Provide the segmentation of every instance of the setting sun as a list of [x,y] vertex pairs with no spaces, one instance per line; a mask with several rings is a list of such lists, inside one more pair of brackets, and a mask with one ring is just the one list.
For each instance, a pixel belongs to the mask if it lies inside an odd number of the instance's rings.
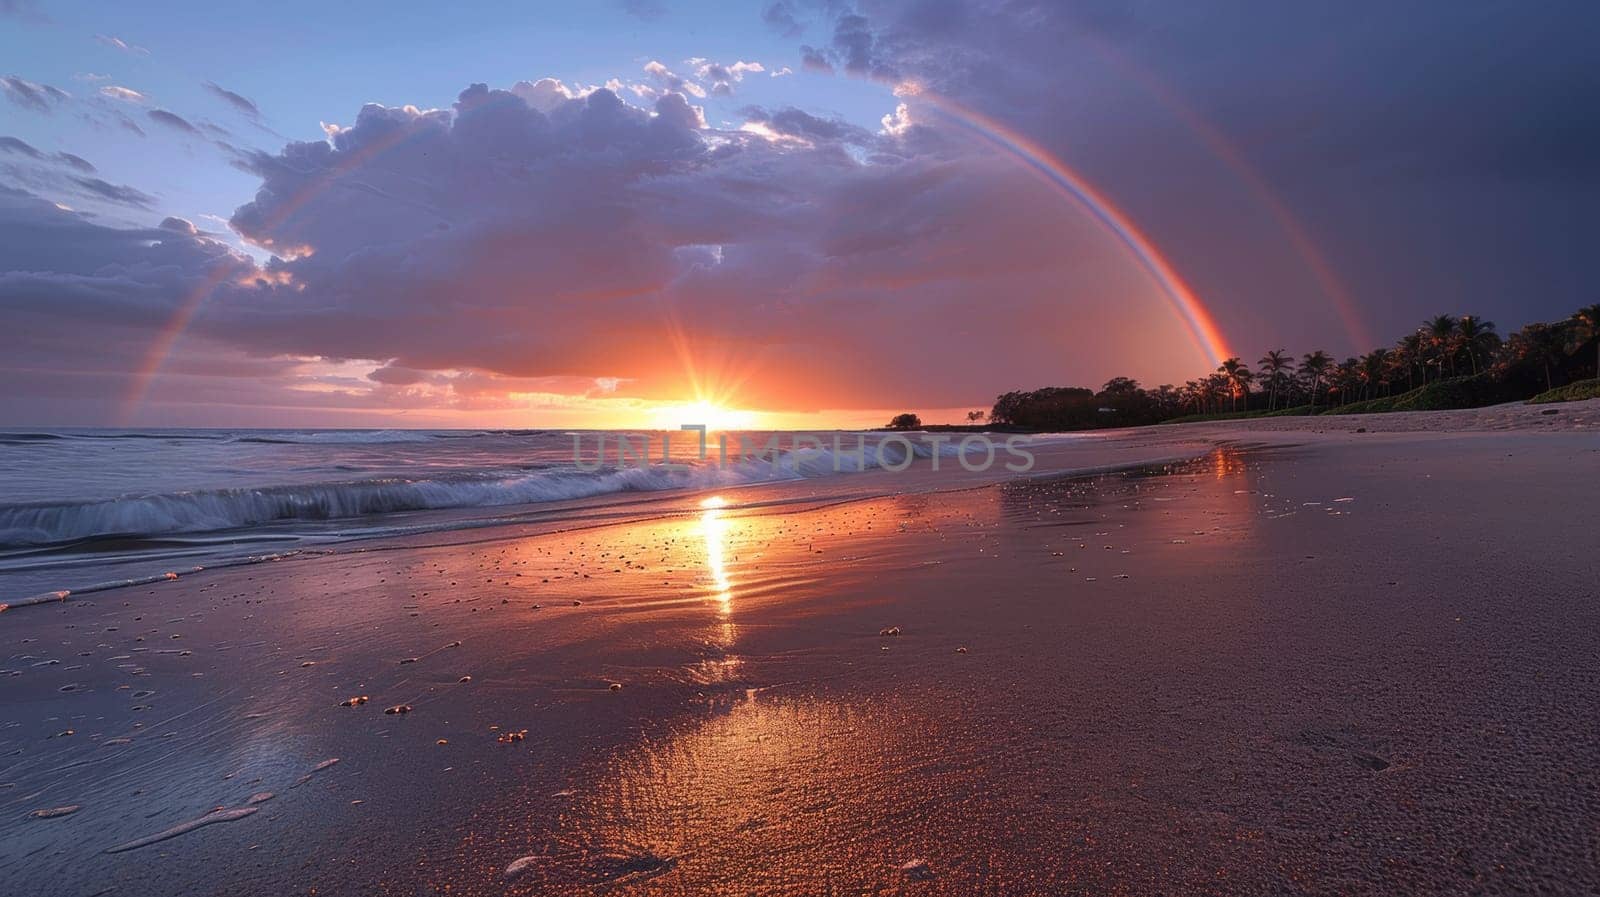
[[725,408],[704,399],[698,402],[665,405],[650,412],[649,425],[654,429],[673,430],[686,425],[703,425],[712,431],[750,429],[758,426],[761,415],[757,412]]

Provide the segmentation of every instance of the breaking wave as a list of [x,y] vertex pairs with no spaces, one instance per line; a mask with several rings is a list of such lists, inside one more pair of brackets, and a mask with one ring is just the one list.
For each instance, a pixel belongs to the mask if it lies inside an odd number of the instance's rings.
[[[339,482],[144,494],[89,501],[28,503],[0,506],[0,548],[39,547],[106,538],[141,538],[218,533],[293,521],[324,521],[417,511],[509,506],[568,500],[613,493],[715,488],[803,479],[905,464],[905,444],[892,441],[836,454],[825,448],[803,448],[736,462],[668,467],[661,465],[584,470],[568,466],[532,471],[455,472],[420,478],[386,478]],[[911,444],[913,457],[930,458],[934,451],[929,444]],[[941,456],[954,456],[958,450],[949,444],[938,447]],[[362,435],[379,438],[387,431],[369,431]]]

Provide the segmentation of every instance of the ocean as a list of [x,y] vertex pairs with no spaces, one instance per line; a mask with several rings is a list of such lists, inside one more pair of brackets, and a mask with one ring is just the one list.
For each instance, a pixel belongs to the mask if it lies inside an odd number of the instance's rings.
[[[0,431],[0,603],[15,603],[44,593],[101,589],[209,567],[261,561],[373,538],[500,525],[537,517],[542,523],[593,505],[582,500],[606,496],[609,513],[642,512],[665,493],[776,483],[819,481],[905,461],[904,442],[877,443],[883,434],[809,433],[824,446],[794,445],[799,433],[727,433],[727,462],[723,463],[717,435],[710,437],[707,460],[701,460],[698,433],[649,433],[649,465],[620,458],[615,432],[554,430],[64,430]],[[953,454],[954,446],[935,447],[913,440],[913,455]],[[778,453],[752,457],[767,448],[774,439]],[[673,467],[660,463],[668,450]],[[844,451],[831,450],[837,436]]]

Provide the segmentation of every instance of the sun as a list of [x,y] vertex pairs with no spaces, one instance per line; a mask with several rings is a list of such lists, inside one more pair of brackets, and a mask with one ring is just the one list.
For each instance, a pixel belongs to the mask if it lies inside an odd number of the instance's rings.
[[693,402],[667,404],[653,410],[650,416],[650,424],[654,429],[674,430],[687,425],[702,425],[713,431],[750,429],[756,426],[760,415],[756,412],[726,408],[706,400]]

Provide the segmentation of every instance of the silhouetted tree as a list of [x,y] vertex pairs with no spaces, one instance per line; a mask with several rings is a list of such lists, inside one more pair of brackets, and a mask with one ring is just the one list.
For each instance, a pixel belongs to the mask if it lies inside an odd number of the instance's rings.
[[888,425],[888,429],[901,430],[910,430],[922,428],[922,423],[919,416],[913,413],[902,413],[893,417]]
[[1299,366],[1300,373],[1307,378],[1312,408],[1316,406],[1317,394],[1322,384],[1323,379],[1333,362],[1332,357],[1322,350],[1317,350],[1304,356]]
[[1269,393],[1269,410],[1275,410],[1279,391],[1287,376],[1294,368],[1293,358],[1281,349],[1267,352],[1258,362],[1259,368],[1264,377]]

